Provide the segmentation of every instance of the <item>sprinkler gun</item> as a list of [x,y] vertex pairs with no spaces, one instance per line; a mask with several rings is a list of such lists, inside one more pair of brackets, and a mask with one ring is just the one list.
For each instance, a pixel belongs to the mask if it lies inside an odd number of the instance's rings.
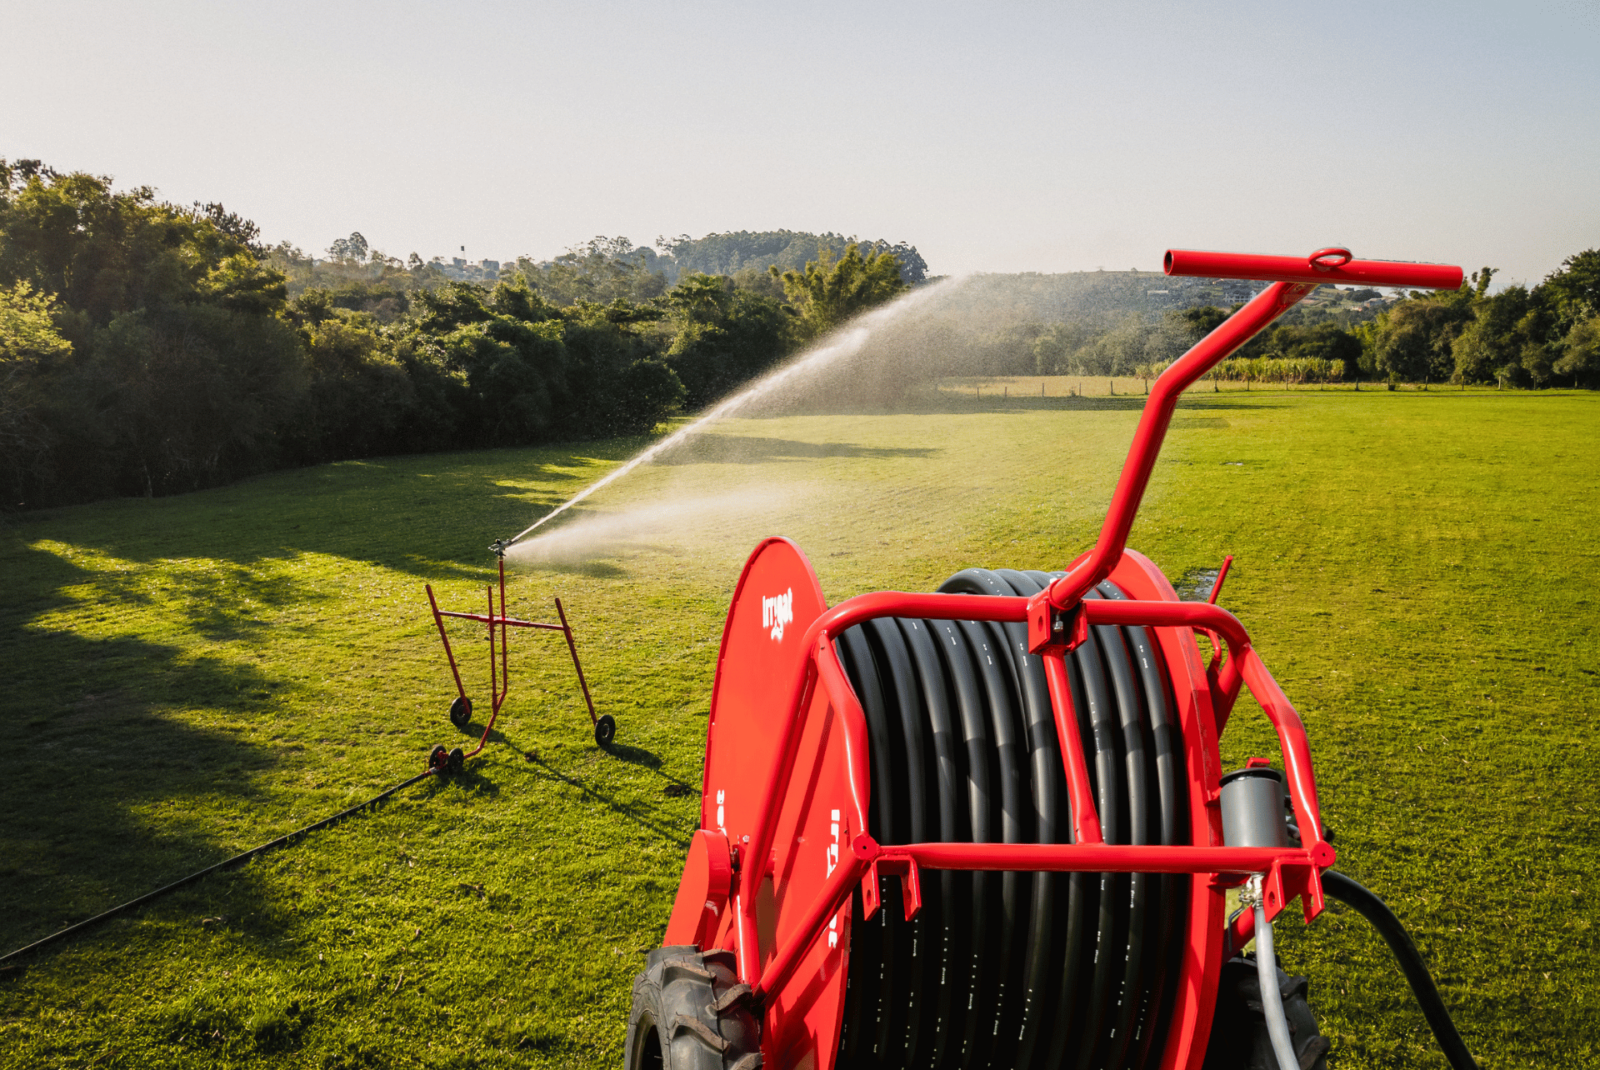
[[[1182,601],[1158,567],[1125,543],[1181,393],[1323,283],[1459,289],[1460,267],[1354,259],[1347,249],[1321,249],[1304,258],[1169,251],[1166,274],[1266,281],[1271,284],[1171,365],[1153,384],[1096,545],[1057,571],[964,568],[932,594],[880,592],[828,606],[813,568],[792,541],[766,538],[745,563],[728,612],[709,709],[701,811],[663,941],[634,982],[624,1066],[737,1069],[948,1067],[1324,1070],[1329,1042],[1319,1034],[1302,978],[1290,978],[1272,960],[1271,924],[1297,899],[1308,924],[1338,897],[1375,923],[1397,953],[1453,1068],[1475,1068],[1408,937],[1377,897],[1331,869],[1337,856],[1322,820],[1306,728],[1236,617],[1214,603],[1226,562],[1207,602]],[[1245,689],[1271,722],[1281,753],[1224,776],[1218,740]],[[1230,925],[1225,895],[1237,888],[1248,907]],[[1214,637],[1210,665],[1201,656],[1197,633]],[[1256,959],[1236,954],[1254,936]]]

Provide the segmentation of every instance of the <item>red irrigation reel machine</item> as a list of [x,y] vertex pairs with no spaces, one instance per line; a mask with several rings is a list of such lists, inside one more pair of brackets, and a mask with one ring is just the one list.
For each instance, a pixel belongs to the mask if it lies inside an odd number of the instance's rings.
[[[1113,1068],[1310,1070],[1327,1064],[1302,978],[1290,978],[1274,964],[1270,923],[1297,898],[1308,923],[1336,896],[1373,921],[1395,952],[1453,1066],[1474,1066],[1408,936],[1379,898],[1335,871],[1304,726],[1234,616],[1211,603],[1181,601],[1157,566],[1124,545],[1180,394],[1321,283],[1452,289],[1462,284],[1459,267],[1352,259],[1348,251],[1328,248],[1305,258],[1168,252],[1166,273],[1272,283],[1171,366],[1153,386],[1096,545],[1063,572],[963,569],[932,594],[877,592],[828,608],[811,565],[788,539],[762,541],[743,568],[727,618],[710,709],[701,814],[663,941],[635,981],[624,1063],[631,1070],[871,1067]],[[1261,758],[1224,775],[1217,740],[1246,687],[1277,730],[1280,765]],[[1216,655],[1204,660],[1195,635],[1210,635]],[[1227,917],[1228,891],[1237,890],[1243,909]]]

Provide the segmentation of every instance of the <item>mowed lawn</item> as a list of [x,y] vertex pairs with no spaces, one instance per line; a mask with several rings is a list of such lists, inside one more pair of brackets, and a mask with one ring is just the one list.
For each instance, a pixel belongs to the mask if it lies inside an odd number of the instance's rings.
[[[463,777],[414,785],[380,806],[0,971],[0,1066],[618,1066],[633,975],[662,932],[697,809],[704,727],[722,618],[743,558],[763,534],[790,534],[810,553],[830,601],[877,589],[928,590],[961,566],[1057,567],[1092,542],[1143,399],[989,381],[945,412],[733,420],[694,450],[638,471],[574,511],[577,523],[669,502],[590,555],[560,555],[511,572],[512,611],[552,620],[552,595],[565,601],[598,705],[620,724],[613,753],[598,751],[559,636],[517,634],[502,732]],[[1417,938],[1484,1067],[1600,1066],[1600,947],[1597,943],[1600,635],[1594,624],[1600,575],[1600,396],[1573,393],[1228,391],[1186,398],[1131,541],[1178,579],[1237,555],[1224,595],[1307,722],[1340,867],[1386,897]],[[374,460],[282,473],[211,492],[14,515],[0,521],[0,719],[11,754],[0,788],[0,952],[364,799],[418,771],[432,742],[468,743],[444,716],[452,690],[422,586],[431,582],[448,608],[477,609],[493,572],[488,541],[517,532],[643,445],[636,441]],[[1361,919],[1336,907],[1309,929],[1291,919],[1278,927],[1285,964],[1312,977],[1311,997],[1340,1067],[1444,1066],[1387,952]],[[1224,739],[1227,762],[1276,751],[1260,713],[1240,705]],[[487,705],[482,633],[453,631],[481,711]]]

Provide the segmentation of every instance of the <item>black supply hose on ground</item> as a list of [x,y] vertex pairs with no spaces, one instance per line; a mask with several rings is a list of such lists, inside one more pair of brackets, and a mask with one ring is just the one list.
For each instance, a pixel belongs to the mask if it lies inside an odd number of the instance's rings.
[[194,882],[214,872],[240,864],[257,855],[277,847],[290,845],[294,838],[322,829],[380,802],[395,793],[437,773],[437,769],[432,768],[391,787],[371,798],[337,813],[183,877],[176,881],[113,907],[81,922],[69,926],[0,957],[0,965],[92,927],[115,916],[127,912]]
[[1413,992],[1430,1027],[1454,1070],[1478,1070],[1478,1065],[1468,1051],[1445,1006],[1430,973],[1413,941],[1401,923],[1380,897],[1346,875],[1330,869],[1323,872],[1321,880],[1324,893],[1352,907],[1374,926],[1393,952]]

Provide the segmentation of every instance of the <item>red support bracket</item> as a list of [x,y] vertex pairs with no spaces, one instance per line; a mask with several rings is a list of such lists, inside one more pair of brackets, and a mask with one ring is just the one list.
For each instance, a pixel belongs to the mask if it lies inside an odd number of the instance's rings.
[[1263,903],[1269,921],[1273,921],[1284,908],[1297,897],[1301,899],[1305,920],[1309,925],[1326,907],[1320,879],[1322,870],[1331,867],[1336,859],[1336,852],[1332,846],[1320,841],[1311,848],[1312,865],[1275,862],[1269,870],[1263,883]]
[[905,921],[910,922],[920,913],[922,902],[920,891],[920,873],[916,860],[909,856],[893,853],[892,849],[876,856],[869,865],[867,873],[862,883],[863,915],[864,920],[873,917],[881,905],[879,875],[899,875],[901,882]]

